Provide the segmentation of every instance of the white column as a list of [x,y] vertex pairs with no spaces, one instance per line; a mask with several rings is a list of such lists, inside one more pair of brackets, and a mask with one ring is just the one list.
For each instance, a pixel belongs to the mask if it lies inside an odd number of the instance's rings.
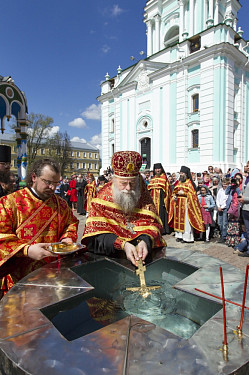
[[206,29],[206,22],[208,18],[208,0],[205,0],[204,9],[204,29]]
[[152,54],[152,29],[151,20],[150,20],[146,22],[147,26],[147,56],[153,55]]
[[184,5],[183,0],[180,0],[180,16],[179,33],[179,41],[180,43],[183,39],[182,35],[184,30]]
[[161,16],[157,15],[153,18],[155,18],[155,50],[152,52],[154,53],[158,52],[160,49],[160,17]]
[[209,18],[214,19],[214,5],[213,0],[209,0]]
[[234,30],[237,31],[237,23],[238,19],[236,18],[234,18],[233,27]]
[[190,0],[189,15],[189,36],[192,37],[193,35],[194,18],[194,0]]
[[214,23],[216,26],[219,22],[219,1],[216,0],[215,5],[214,19]]

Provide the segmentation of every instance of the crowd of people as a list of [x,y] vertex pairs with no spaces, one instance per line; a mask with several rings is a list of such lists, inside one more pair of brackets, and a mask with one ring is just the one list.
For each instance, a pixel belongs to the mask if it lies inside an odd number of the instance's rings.
[[164,233],[169,233],[174,229],[176,241],[188,242],[201,241],[209,242],[212,237],[218,238],[218,243],[223,243],[230,247],[234,248],[234,254],[241,256],[249,256],[249,224],[249,162],[247,162],[243,170],[229,168],[225,173],[219,168],[209,165],[207,169],[198,173],[190,172],[189,168],[183,166],[178,173],[166,173],[160,163],[154,165],[153,171],[147,170],[143,172],[143,176],[148,188],[152,192],[152,196],[163,223],[165,222],[165,216],[168,216],[168,220],[164,225]]
[[[176,241],[191,243],[198,241],[210,242],[210,238],[216,238],[218,243],[222,243],[230,247],[234,248],[234,254],[249,257],[249,160],[244,167],[243,171],[235,168],[232,171],[230,167],[225,173],[220,168],[209,165],[207,169],[201,172],[191,172],[188,167],[182,166],[179,172],[171,173],[165,171],[161,163],[154,164],[153,170],[146,169],[141,172],[143,179],[152,198],[163,225],[162,234],[165,235],[174,232]],[[104,173],[104,177],[107,181],[111,179],[113,175],[113,171],[110,166]]]
[[[182,166],[179,172],[171,173],[165,171],[161,163],[154,164],[153,170],[146,169],[140,172],[154,203],[157,212],[162,222],[162,235],[174,233],[177,241],[191,243],[198,241],[210,242],[210,238],[216,238],[218,243],[223,243],[234,248],[234,253],[240,256],[249,256],[249,249],[245,245],[249,236],[249,208],[249,193],[246,189],[249,178],[249,161],[242,171],[236,168],[231,171],[230,167],[225,173],[219,167],[208,166],[207,170],[198,173],[192,172],[187,166]],[[75,208],[79,214],[88,216],[92,200],[106,183],[112,180],[115,173],[111,166],[97,178],[90,173],[85,176],[81,175],[73,175],[70,182],[65,178],[56,192],[66,199],[70,207],[74,207],[72,202],[77,202]]]
[[102,175],[97,178],[90,173],[77,175],[73,174],[70,179],[61,177],[60,167],[56,161],[50,158],[38,159],[29,168],[25,188],[19,190],[15,178],[11,182],[10,163],[11,157],[9,147],[0,145],[0,276],[1,282],[0,297],[10,289],[14,283],[31,271],[54,259],[48,249],[51,243],[60,241],[69,244],[77,240],[78,220],[74,213],[87,216],[85,227],[81,242],[86,246],[86,250],[101,255],[116,257],[125,257],[135,266],[141,257],[144,263],[149,260],[153,252],[166,246],[163,235],[174,233],[177,242],[190,243],[201,240],[208,244],[212,237],[216,237],[218,242],[233,248],[236,255],[249,257],[249,161],[242,171],[236,168],[223,173],[220,168],[209,166],[207,170],[197,173],[191,172],[187,166],[182,166],[177,173],[166,173],[161,163],[155,163],[153,170],[141,170],[142,158],[140,154],[134,151],[122,151],[114,153],[111,166]]

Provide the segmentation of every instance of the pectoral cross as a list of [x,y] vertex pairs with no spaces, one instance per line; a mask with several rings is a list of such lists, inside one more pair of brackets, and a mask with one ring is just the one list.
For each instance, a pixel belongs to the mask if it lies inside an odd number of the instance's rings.
[[128,221],[127,220],[126,229],[129,230],[132,234],[136,234],[136,233],[133,229],[135,225],[131,223]]
[[147,287],[144,274],[146,270],[146,268],[143,264],[143,262],[141,258],[137,261],[138,267],[137,271],[136,269],[136,274],[139,276],[140,280],[140,287],[128,288],[126,288],[126,290],[136,292],[134,291],[138,291],[140,295],[142,295],[143,298],[147,298],[151,293],[150,290],[155,290],[160,288],[160,286],[153,286]]

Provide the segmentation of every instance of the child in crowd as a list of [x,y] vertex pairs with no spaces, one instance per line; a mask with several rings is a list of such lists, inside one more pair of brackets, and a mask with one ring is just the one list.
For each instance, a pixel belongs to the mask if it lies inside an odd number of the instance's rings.
[[226,242],[227,246],[231,247],[235,247],[240,241],[240,225],[239,221],[240,211],[240,207],[238,199],[241,195],[241,191],[239,188],[240,183],[240,179],[236,178],[236,174],[235,177],[231,178],[231,182],[229,186],[227,187],[226,192],[228,195],[227,203],[226,204],[228,216],[228,220],[227,233]]
[[[203,185],[200,190],[200,194],[198,194],[198,198],[201,208],[202,215],[206,230],[206,242],[209,242],[210,229],[210,225],[211,225],[213,221],[212,220],[211,214],[210,212],[214,209],[215,205],[214,199],[213,198],[207,187],[208,186]],[[203,233],[200,234],[200,239],[202,239]]]
[[249,257],[248,242],[247,234],[246,229],[244,224],[241,225],[241,230],[242,232],[240,237],[240,241],[234,248],[233,254],[239,254],[237,255],[242,256]]
[[228,196],[226,193],[226,189],[228,186],[230,181],[229,178],[224,178],[222,181],[222,188],[218,191],[216,200],[216,204],[218,212],[218,225],[220,229],[220,238],[218,242],[219,243],[225,243],[227,234],[228,217],[226,204],[227,202]]

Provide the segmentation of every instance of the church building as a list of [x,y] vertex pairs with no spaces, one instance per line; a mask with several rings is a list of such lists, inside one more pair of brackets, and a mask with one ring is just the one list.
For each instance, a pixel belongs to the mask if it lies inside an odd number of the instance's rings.
[[117,75],[111,78],[107,73],[101,87],[101,95],[97,98],[102,105],[102,165],[104,169],[110,165],[112,153],[122,150],[134,150],[140,152],[147,168],[152,168],[154,163],[161,162],[167,172],[179,171],[181,165],[185,165],[195,172],[206,170],[209,164],[218,167],[226,172],[228,168],[241,167],[249,160],[249,44],[243,37],[243,30],[237,24],[237,16],[241,6],[238,0],[148,0],[145,7],[144,20],[147,27],[147,57],[125,69],[118,68]]

